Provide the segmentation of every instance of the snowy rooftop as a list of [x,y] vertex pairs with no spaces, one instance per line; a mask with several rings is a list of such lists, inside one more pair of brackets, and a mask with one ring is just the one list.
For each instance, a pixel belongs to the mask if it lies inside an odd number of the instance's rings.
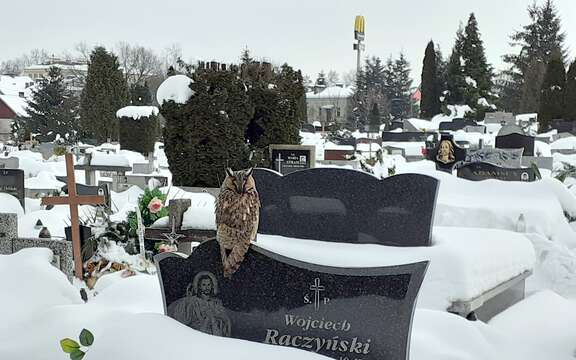
[[19,116],[27,116],[28,114],[26,110],[28,106],[26,99],[18,96],[10,95],[0,95],[0,99],[13,111]]
[[0,94],[18,96],[20,92],[25,92],[25,90],[34,84],[34,80],[27,76],[15,76],[15,77],[4,75],[0,75]]
[[331,99],[335,98],[338,99],[343,98],[347,98],[351,97],[354,93],[354,88],[350,87],[331,86],[320,92],[316,94],[310,92],[306,94],[306,99]]
[[116,114],[117,118],[127,117],[136,120],[142,117],[150,117],[151,115],[158,116],[158,108],[154,106],[126,106],[126,107],[119,109]]

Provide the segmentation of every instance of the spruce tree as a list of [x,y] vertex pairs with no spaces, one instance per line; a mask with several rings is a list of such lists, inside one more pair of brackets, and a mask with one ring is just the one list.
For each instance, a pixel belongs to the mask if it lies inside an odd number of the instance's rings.
[[521,94],[520,104],[518,109],[520,113],[538,113],[540,106],[542,84],[546,70],[546,64],[542,63],[540,60],[534,59],[526,70],[522,87],[520,94]]
[[482,97],[489,102],[492,98],[491,92],[493,85],[492,79],[493,75],[491,66],[487,62],[484,47],[479,33],[477,21],[473,12],[469,18],[464,34],[461,51],[461,55],[463,60],[462,68],[466,85],[464,89],[464,99],[471,108],[478,110],[480,106],[478,102]]
[[250,54],[250,50],[246,47],[242,52],[241,57],[241,64],[245,64],[247,65],[253,63],[254,61]]
[[446,71],[446,87],[448,92],[447,95],[446,103],[451,104],[464,104],[464,95],[466,84],[463,72],[463,64],[462,51],[464,36],[462,25],[457,31],[455,43],[452,50],[451,56],[450,56]]
[[[520,30],[511,35],[511,46],[520,49],[518,53],[505,55],[504,60],[510,67],[502,74],[507,78],[500,90],[502,101],[506,109],[518,113],[521,99],[521,94],[527,73],[530,69],[530,64],[539,60],[543,65],[548,63],[552,54],[556,49],[560,49],[562,59],[566,60],[566,51],[564,46],[566,34],[561,31],[561,21],[556,8],[552,0],[547,0],[541,5],[532,3],[527,9],[531,22]],[[531,88],[541,88],[541,83],[526,85]]]
[[576,121],[576,60],[570,65],[566,80],[565,101],[565,106],[564,119],[574,121]]
[[441,112],[440,109],[440,95],[438,80],[438,70],[436,58],[436,52],[433,41],[431,39],[426,48],[423,64],[420,90],[421,88],[421,96],[420,113],[422,118],[426,119],[430,119],[435,115]]
[[565,113],[564,105],[566,84],[566,75],[561,53],[558,49],[553,55],[547,66],[546,71],[542,85],[540,107],[538,119],[540,126],[540,131],[545,132],[549,130],[552,119],[559,119],[563,117]]
[[128,104],[129,97],[127,84],[118,63],[117,57],[102,47],[98,47],[91,53],[85,89],[82,91],[80,110],[82,127],[86,137],[93,139],[99,143],[118,139],[118,123],[116,119],[116,111],[124,106]]
[[379,127],[381,124],[381,119],[378,104],[374,103],[371,110],[369,115],[369,119],[370,131],[373,132],[377,132],[379,131]]
[[31,99],[28,103],[28,107],[27,112],[30,117],[20,124],[26,129],[21,134],[30,133],[37,134],[36,138],[40,141],[47,142],[51,142],[58,138],[67,143],[73,143],[76,139],[78,131],[78,100],[65,86],[63,77],[59,68],[55,67],[51,67],[46,78],[43,78],[39,83],[38,88],[34,91]]

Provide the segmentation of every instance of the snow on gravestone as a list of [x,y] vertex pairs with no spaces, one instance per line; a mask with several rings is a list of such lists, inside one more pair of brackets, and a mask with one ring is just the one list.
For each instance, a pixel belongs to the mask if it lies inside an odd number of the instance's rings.
[[316,168],[283,175],[268,169],[255,169],[253,173],[261,203],[259,229],[259,233],[333,242],[356,243],[366,243],[396,246],[429,246],[431,242],[431,234],[439,181],[429,176],[416,174],[402,174],[380,180],[374,176],[359,171],[329,168]]
[[457,174],[458,177],[474,181],[478,181],[490,179],[495,179],[505,181],[514,181],[531,182],[536,180],[536,175],[533,168],[510,168],[500,167],[492,164],[481,162],[476,162],[465,165],[458,169]]
[[215,240],[210,240],[197,247],[188,259],[170,252],[155,256],[163,295],[165,314],[192,328],[208,334],[241,339],[273,345],[288,346],[321,354],[336,359],[378,360],[385,359],[408,359],[411,328],[416,298],[429,262],[422,262],[397,266],[370,268],[339,268],[322,266],[298,261],[278,255],[252,245],[238,271],[229,279],[223,277],[219,245]]

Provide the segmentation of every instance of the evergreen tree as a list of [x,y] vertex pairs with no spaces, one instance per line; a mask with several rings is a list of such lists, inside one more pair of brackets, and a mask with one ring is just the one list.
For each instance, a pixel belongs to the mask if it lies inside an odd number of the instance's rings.
[[525,75],[521,91],[521,100],[518,108],[520,113],[538,113],[540,106],[541,91],[542,84],[546,70],[546,65],[539,60],[535,59],[531,63],[525,72]]
[[373,103],[372,108],[369,115],[369,119],[370,131],[374,132],[378,132],[379,131],[379,127],[381,124],[381,119],[378,105],[377,103]]
[[352,101],[352,111],[348,122],[348,126],[351,130],[362,129],[369,124],[369,113],[375,102],[378,106],[381,117],[387,118],[388,110],[388,98],[386,94],[385,83],[386,70],[382,63],[381,59],[377,57],[373,57],[366,60],[363,71],[359,72],[356,78],[356,89]]
[[555,119],[559,119],[563,117],[565,112],[564,106],[566,82],[566,75],[561,52],[556,50],[547,66],[546,71],[542,85],[540,107],[538,119],[540,125],[539,130],[542,132],[549,131],[551,120]]
[[564,119],[574,121],[576,121],[576,59],[570,66],[567,75],[566,83],[565,100],[565,106]]
[[152,105],[152,96],[149,88],[147,82],[144,82],[144,84],[133,84],[130,89],[131,104],[137,106],[143,106]]
[[40,81],[38,87],[33,93],[32,99],[28,103],[28,107],[27,111],[29,118],[18,126],[24,127],[22,134],[30,133],[37,134],[36,137],[39,141],[49,142],[59,139],[68,143],[73,143],[76,139],[78,131],[78,100],[65,86],[63,77],[59,68],[55,67],[51,67],[48,72],[48,76]]
[[87,137],[95,140],[100,143],[110,140],[118,140],[118,123],[116,119],[116,111],[124,106],[128,104],[128,89],[127,84],[118,63],[117,57],[102,47],[98,47],[91,53],[85,89],[82,91],[80,110],[82,127]]
[[[561,21],[556,8],[552,0],[547,0],[540,6],[534,3],[528,7],[528,12],[531,22],[520,31],[515,32],[511,37],[513,47],[520,48],[520,51],[516,54],[511,54],[504,56],[504,60],[510,67],[503,74],[508,80],[501,85],[500,93],[505,107],[509,111],[517,112],[520,106],[521,94],[526,76],[531,64],[535,61],[539,61],[543,64],[547,64],[550,60],[552,54],[556,49],[560,49],[562,59],[566,60],[566,51],[564,47],[565,35],[561,29]],[[541,88],[541,82],[540,83],[527,85],[529,88]]]
[[430,119],[435,115],[440,113],[440,93],[438,77],[438,68],[436,58],[437,51],[436,53],[432,39],[426,47],[421,78],[421,100],[420,109],[421,117],[425,119]]
[[447,89],[447,72],[448,62],[444,59],[443,54],[438,44],[435,49],[435,53],[437,68],[437,73],[436,77],[437,77],[438,90],[441,95],[442,96]]
[[254,61],[250,54],[250,50],[246,47],[242,52],[241,57],[241,64],[245,64],[247,65],[253,63]]
[[168,69],[167,74],[168,78],[169,76],[173,76],[177,74],[176,70],[175,70],[174,66],[171,65]]
[[316,78],[315,86],[321,88],[325,88],[327,85],[326,76],[323,70],[318,74],[317,80]]
[[478,101],[482,98],[490,101],[492,97],[491,92],[493,85],[492,79],[493,75],[491,66],[487,62],[484,47],[479,33],[477,21],[473,12],[469,18],[464,34],[461,51],[461,55],[463,60],[462,68],[466,84],[464,94],[464,99],[469,106],[473,109],[478,109],[479,106]]
[[446,103],[451,104],[464,104],[464,95],[466,84],[463,73],[463,65],[462,50],[464,39],[464,35],[462,27],[461,25],[457,32],[455,42],[446,70],[446,87],[448,92],[447,95]]

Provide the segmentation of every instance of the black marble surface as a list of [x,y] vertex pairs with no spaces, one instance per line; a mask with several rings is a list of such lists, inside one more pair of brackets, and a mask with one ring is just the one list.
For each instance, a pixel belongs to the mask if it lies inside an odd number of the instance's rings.
[[318,168],[300,171],[284,176],[270,170],[258,168],[253,173],[261,203],[259,233],[334,242],[355,243],[367,243],[397,246],[429,246],[431,242],[431,234],[439,181],[432,177],[416,174],[403,174],[380,180],[373,176],[359,171],[330,168]]
[[25,200],[24,171],[19,169],[0,169],[0,193],[7,193],[14,196],[18,199],[21,204],[23,209],[25,209]]
[[418,132],[392,132],[384,131],[381,135],[383,142],[425,142],[429,136],[434,135],[434,133]]
[[464,129],[467,126],[477,126],[477,124],[474,120],[468,119],[456,118],[451,121],[447,122],[441,122],[439,125],[439,130],[442,131],[456,131]]
[[460,147],[453,141],[453,135],[449,134],[443,133],[440,138],[435,148],[430,149],[427,156],[428,159],[435,162],[437,169],[451,173],[455,165],[460,162],[465,161],[467,152],[466,149]]
[[215,239],[198,246],[187,259],[175,254],[160,254],[155,257],[164,301],[165,313],[186,325],[209,334],[230,337],[274,345],[288,346],[321,354],[336,359],[380,360],[385,359],[408,359],[411,327],[416,298],[429,262],[377,268],[334,268],[305,263],[277,255],[252,245],[240,269],[229,279],[223,278],[219,246]]
[[536,180],[536,175],[534,169],[530,168],[507,168],[501,167],[487,163],[480,162],[468,164],[458,169],[457,174],[458,177],[475,181],[479,181],[489,179],[494,179],[506,181],[518,181],[531,182]]
[[523,156],[534,156],[534,148],[535,138],[533,137],[516,133],[506,135],[502,136],[497,136],[495,142],[496,148],[507,149],[513,149],[524,148]]

